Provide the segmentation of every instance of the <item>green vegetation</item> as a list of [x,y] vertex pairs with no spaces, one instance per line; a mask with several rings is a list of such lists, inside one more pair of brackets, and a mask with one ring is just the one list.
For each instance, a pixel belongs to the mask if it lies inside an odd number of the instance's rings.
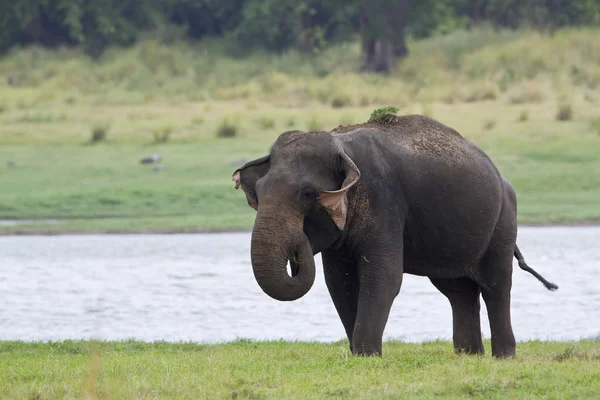
[[519,116],[519,121],[523,122],[528,120],[529,119],[529,115],[528,110],[522,110]]
[[231,138],[236,136],[238,132],[238,127],[235,121],[231,120],[229,117],[225,117],[217,129],[217,136],[223,138]]
[[382,108],[379,108],[373,111],[368,121],[371,122],[377,122],[386,124],[395,121],[399,108],[397,107],[386,107]]
[[[392,105],[398,107],[398,115],[416,113],[428,115],[452,127],[484,149],[517,190],[520,223],[538,224],[600,221],[600,175],[600,147],[598,99],[595,93],[600,84],[600,30],[561,30],[548,37],[534,32],[491,31],[485,29],[410,42],[411,54],[388,76],[351,72],[360,61],[360,45],[354,44],[328,48],[322,56],[304,57],[294,50],[278,56],[258,53],[245,59],[228,58],[215,43],[162,45],[154,40],[144,41],[128,50],[111,49],[95,62],[75,50],[48,51],[37,48],[24,49],[0,60],[0,76],[13,76],[21,85],[0,85],[0,219],[58,219],[53,222],[34,221],[21,225],[0,225],[0,233],[107,232],[185,232],[251,228],[255,213],[231,181],[231,173],[246,161],[265,155],[277,135],[287,129],[328,130],[341,124],[367,122],[374,109]],[[345,93],[351,100],[339,109],[331,105],[337,93]],[[161,164],[141,165],[139,159],[156,153],[162,157]],[[557,122],[557,106],[568,104],[571,118]]]
[[[80,45],[89,54],[97,56],[108,46],[127,45],[149,36],[158,37],[167,44],[184,39],[194,41],[208,37],[221,37],[226,39],[229,47],[238,52],[252,48],[260,47],[275,51],[296,47],[306,52],[317,51],[332,43],[351,40],[361,31],[364,40],[385,39],[386,24],[390,24],[394,34],[393,49],[399,57],[404,49],[403,37],[425,38],[438,33],[446,33],[484,22],[499,27],[511,27],[533,26],[547,30],[566,26],[599,25],[600,3],[596,0],[571,0],[567,2],[528,0],[488,0],[484,2],[459,0],[374,0],[367,2],[356,0],[233,0],[222,1],[202,0],[130,0],[124,3],[118,0],[88,0],[84,2],[71,0],[13,0],[0,3],[0,51],[21,44],[38,44],[50,47],[65,45]],[[361,20],[366,26],[359,25]]]
[[173,126],[162,126],[154,129],[152,133],[153,141],[154,144],[166,143],[170,138],[173,130]]
[[439,341],[421,344],[384,342],[383,357],[357,357],[350,354],[345,341],[330,344],[275,342],[253,342],[241,340],[232,343],[213,345],[124,342],[94,342],[72,341],[47,343],[0,342],[0,398],[7,399],[77,399],[83,398],[114,399],[153,398],[169,399],[240,398],[264,399],[355,398],[383,399],[392,398],[483,398],[488,399],[521,398],[595,398],[600,389],[600,341],[565,342],[530,342],[518,343],[516,359],[497,360],[489,356],[489,341],[485,343],[487,355],[481,356],[454,355],[451,343]]
[[600,117],[596,117],[591,120],[591,124],[594,130],[600,134]]
[[571,120],[573,116],[573,112],[571,104],[565,103],[561,103],[563,104],[560,104],[557,112],[556,119],[560,121],[566,121]]
[[109,127],[107,124],[97,124],[92,128],[90,141],[91,143],[95,143],[100,142],[106,140]]

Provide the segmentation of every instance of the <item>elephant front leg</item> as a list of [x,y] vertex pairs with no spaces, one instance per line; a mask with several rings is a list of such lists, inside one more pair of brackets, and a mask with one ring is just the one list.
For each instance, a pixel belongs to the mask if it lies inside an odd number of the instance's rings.
[[364,254],[358,261],[359,285],[359,295],[356,321],[354,327],[352,341],[352,349],[354,354],[365,355],[382,355],[382,340],[383,334],[393,302],[398,294],[401,286],[403,273],[402,256],[396,249],[394,253],[388,252],[384,257],[373,254]]
[[353,331],[356,319],[358,300],[358,290],[359,286],[356,262],[347,256],[347,251],[339,251],[327,251],[322,253],[325,281],[331,297],[345,330],[349,341],[350,349],[352,352],[352,345]]

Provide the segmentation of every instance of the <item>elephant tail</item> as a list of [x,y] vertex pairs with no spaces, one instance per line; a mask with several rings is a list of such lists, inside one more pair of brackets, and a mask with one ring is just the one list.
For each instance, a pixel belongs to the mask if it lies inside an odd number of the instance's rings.
[[549,282],[533,269],[527,265],[522,254],[517,246],[515,244],[515,248],[514,255],[517,260],[518,260],[518,264],[521,269],[530,273],[543,283],[546,288],[553,291],[559,287],[553,283]]

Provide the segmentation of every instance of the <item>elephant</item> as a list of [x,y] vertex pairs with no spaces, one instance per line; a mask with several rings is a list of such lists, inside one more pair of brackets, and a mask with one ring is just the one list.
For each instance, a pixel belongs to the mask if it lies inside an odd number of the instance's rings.
[[513,256],[522,269],[532,274],[551,290],[558,288],[527,265],[517,245],[517,201],[515,191],[483,150],[443,123],[423,115],[395,115],[391,118],[338,127],[330,131],[285,131],[278,136],[267,155],[246,163],[231,175],[237,189],[241,187],[248,203],[256,212],[251,238],[250,256],[254,276],[261,289],[269,296],[280,301],[291,301],[301,298],[311,289],[315,279],[314,256],[321,252],[325,282],[348,339],[352,354],[381,356],[383,334],[391,307],[400,290],[404,273],[428,277],[432,284],[449,300],[452,312],[454,352],[476,354],[484,352],[480,326],[480,295],[486,303],[491,331],[492,356],[498,358],[515,356],[516,346],[510,315]]

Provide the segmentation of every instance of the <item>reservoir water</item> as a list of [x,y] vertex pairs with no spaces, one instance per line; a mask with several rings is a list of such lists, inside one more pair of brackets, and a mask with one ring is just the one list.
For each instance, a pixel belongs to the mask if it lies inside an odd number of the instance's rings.
[[[278,302],[265,295],[255,282],[250,265],[250,233],[223,233],[225,234],[22,236],[0,237],[0,340],[126,339],[206,342],[210,343],[234,340],[238,338],[333,341],[345,338],[345,334],[325,285],[320,255],[316,255],[317,273],[315,285],[307,295],[294,302]],[[514,265],[512,299],[512,321],[517,340],[574,340],[600,337],[600,227],[521,227],[518,243],[529,265],[560,287],[552,293],[532,276]],[[385,332],[385,338],[414,342],[452,338],[451,310],[447,299],[434,288],[427,278],[405,275],[402,289],[394,304]],[[482,332],[489,339],[490,333],[485,307],[482,301]]]

